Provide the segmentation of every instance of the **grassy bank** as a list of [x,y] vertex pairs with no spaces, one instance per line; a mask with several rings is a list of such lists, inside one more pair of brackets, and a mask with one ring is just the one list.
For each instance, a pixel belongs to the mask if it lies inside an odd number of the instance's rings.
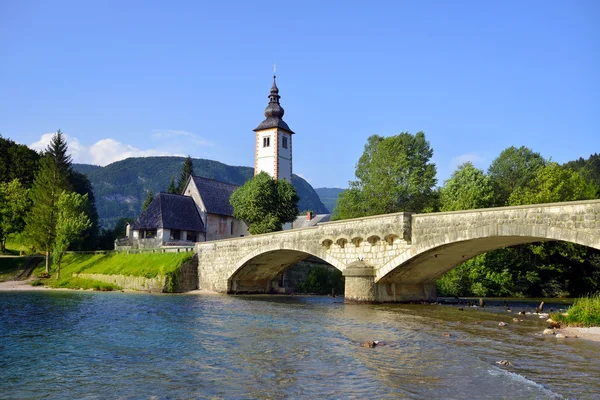
[[[140,253],[136,254],[114,253],[106,254],[66,254],[61,265],[61,280],[56,280],[56,271],[52,269],[50,278],[38,281],[43,285],[60,288],[77,288],[101,290],[113,290],[122,289],[115,285],[100,282],[89,279],[82,279],[71,275],[83,273],[88,274],[122,275],[151,278],[161,275],[167,276],[167,282],[172,281],[177,275],[181,266],[192,258],[193,253]],[[33,273],[38,276],[44,276],[44,266],[39,266]]]
[[555,321],[562,323],[568,326],[581,326],[585,327],[600,326],[600,293],[592,296],[579,298],[574,303],[567,311],[565,315],[558,313],[551,314],[551,318]]

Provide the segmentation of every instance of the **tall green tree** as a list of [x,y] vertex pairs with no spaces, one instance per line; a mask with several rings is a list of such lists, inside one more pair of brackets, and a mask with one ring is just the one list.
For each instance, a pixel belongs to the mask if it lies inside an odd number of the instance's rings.
[[600,199],[600,154],[594,153],[587,159],[580,158],[577,160],[569,162],[563,165],[563,167],[572,169],[580,173],[585,180],[595,186],[596,190],[596,197]]
[[175,186],[175,183],[174,178],[172,175],[171,178],[169,185],[167,189],[167,193],[175,194],[180,193],[182,192],[178,190]]
[[85,229],[74,242],[75,248],[82,250],[89,250],[96,249],[98,244],[99,220],[93,188],[90,181],[86,175],[72,170],[69,177],[70,186],[73,191],[81,195],[87,195],[87,199],[84,211],[92,223],[86,230]]
[[57,204],[57,212],[56,235],[53,247],[53,261],[56,266],[57,274],[57,279],[60,279],[60,268],[62,259],[70,244],[85,230],[91,227],[92,224],[85,211],[87,200],[87,194],[83,195],[73,192],[69,192],[63,191],[60,195]]
[[526,147],[522,146],[518,148],[511,146],[501,152],[499,156],[494,160],[488,169],[488,175],[494,188],[495,195],[494,206],[503,206],[508,205],[508,199],[513,191],[528,184],[534,177],[539,169],[543,167],[546,163],[543,157],[539,154]]
[[11,140],[0,137],[0,182],[8,182],[14,179],[18,179],[25,188],[30,188],[33,182],[35,171],[37,170],[40,157],[39,154],[25,145],[18,144]]
[[192,160],[190,156],[188,156],[185,160],[183,164],[181,174],[178,182],[178,186],[177,189],[178,193],[183,193],[184,188],[185,190],[185,185],[186,185],[189,177],[194,173]]
[[30,192],[30,198],[32,202],[32,207],[25,218],[25,240],[33,247],[46,253],[46,273],[50,274],[50,252],[55,240],[56,230],[57,206],[59,196],[64,191],[70,191],[69,177],[71,172],[71,159],[67,152],[67,144],[60,130],[53,137],[40,162],[39,168],[35,175],[34,183]]
[[468,162],[459,166],[441,189],[440,198],[440,203],[441,211],[448,211],[465,210],[490,207],[493,203],[494,199],[494,191],[489,178],[482,170],[475,168],[471,162]]
[[15,234],[23,231],[25,225],[24,218],[26,213],[30,207],[30,201],[28,195],[28,189],[24,187],[18,179],[13,179],[12,181],[4,183],[0,183],[0,250],[4,251],[7,237],[12,234]]
[[[433,209],[434,189],[437,182],[436,177],[436,166],[431,161],[433,151],[423,132],[419,132],[414,135],[405,132],[389,137],[375,135],[369,137],[364,151],[357,164],[355,173],[357,180],[350,182],[350,192],[336,205],[336,217],[347,215],[360,216],[382,214],[403,211],[421,212]],[[360,206],[353,203],[353,199],[363,202]]]
[[298,204],[299,198],[294,187],[285,180],[275,180],[265,172],[261,172],[231,194],[230,202],[234,208],[234,217],[244,221],[248,224],[250,234],[256,234],[280,231],[283,224],[293,222],[298,214]]
[[145,211],[152,201],[154,197],[153,190],[150,188],[148,192],[147,196],[142,206],[142,212]]
[[563,168],[557,163],[552,162],[539,169],[530,181],[514,190],[509,196],[508,203],[512,205],[534,204],[581,200],[594,198],[596,194],[596,188],[590,184],[577,172],[567,168]]

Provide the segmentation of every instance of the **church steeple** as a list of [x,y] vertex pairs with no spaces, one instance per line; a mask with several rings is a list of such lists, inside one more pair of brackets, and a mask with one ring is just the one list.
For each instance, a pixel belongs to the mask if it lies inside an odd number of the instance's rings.
[[270,90],[269,98],[269,102],[265,110],[264,114],[266,118],[254,131],[257,131],[276,127],[287,130],[290,134],[295,134],[282,119],[285,112],[283,108],[280,104],[280,99],[279,90],[276,83],[276,76],[274,73],[273,78],[273,84]]
[[283,120],[284,110],[280,103],[280,96],[276,81],[276,76],[274,73],[273,78],[273,83],[269,95],[269,102],[264,112],[265,118],[254,131],[256,132],[255,153],[255,175],[261,172],[266,172],[275,179],[283,179],[292,182],[292,137],[294,133]]

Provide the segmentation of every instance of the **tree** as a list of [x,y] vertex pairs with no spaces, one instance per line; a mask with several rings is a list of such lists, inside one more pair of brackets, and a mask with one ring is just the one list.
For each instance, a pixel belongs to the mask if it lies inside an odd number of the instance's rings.
[[8,182],[14,179],[18,179],[25,188],[30,188],[33,182],[34,174],[37,169],[40,156],[37,152],[24,145],[18,144],[11,140],[0,137],[0,182]]
[[364,215],[367,215],[368,210],[366,206],[366,202],[363,201],[362,196],[362,192],[356,188],[350,188],[340,193],[336,203],[336,205],[332,215],[332,220],[340,220],[344,219],[357,218]]
[[70,186],[72,187],[73,191],[81,195],[87,195],[87,202],[84,210],[91,222],[91,226],[82,232],[75,242],[80,250],[91,250],[97,248],[99,225],[98,219],[99,220],[93,188],[90,181],[86,175],[72,170],[69,178]]
[[294,187],[285,180],[275,180],[265,172],[261,172],[231,194],[230,202],[234,208],[234,217],[244,221],[248,224],[250,234],[256,234],[280,231],[283,224],[293,222],[298,214],[298,204],[299,198]]
[[182,167],[182,171],[178,182],[178,193],[183,193],[189,177],[194,173],[192,160],[190,156],[188,156],[185,160]]
[[148,194],[142,206],[142,212],[145,211],[152,201],[154,197],[154,195],[152,189],[150,188],[148,192]]
[[53,247],[53,261],[57,269],[57,279],[60,279],[60,270],[61,262],[65,252],[73,240],[79,236],[83,231],[91,227],[92,223],[86,214],[85,209],[87,201],[87,194],[83,195],[74,192],[70,192],[63,191],[59,197],[57,205],[56,237]]
[[40,162],[40,167],[35,175],[33,186],[30,192],[30,198],[33,204],[25,219],[26,225],[26,240],[35,248],[44,250],[46,254],[46,273],[50,274],[50,251],[54,242],[56,231],[57,203],[61,192],[69,189],[70,156],[66,155],[66,144],[59,130],[52,140]]
[[[382,214],[403,211],[421,212],[433,209],[433,194],[436,183],[436,165],[430,162],[433,152],[423,132],[419,132],[414,135],[403,132],[398,135],[385,138],[377,135],[369,137],[364,151],[357,164],[355,173],[357,180],[350,182],[350,190],[336,206],[336,213],[338,217],[347,215],[360,216]],[[360,200],[360,204],[355,203]]]
[[7,237],[12,234],[22,232],[25,225],[24,218],[30,206],[30,201],[28,197],[28,189],[25,188],[18,179],[14,179],[6,183],[0,183],[0,250],[4,251]]
[[567,168],[563,168],[557,163],[551,162],[538,170],[532,180],[513,191],[509,197],[508,202],[511,205],[535,204],[590,199],[595,198],[596,194],[596,188],[592,185],[585,181],[583,177],[577,172]]
[[501,152],[499,156],[494,160],[488,169],[488,173],[495,192],[494,206],[504,206],[508,204],[508,199],[513,191],[528,184],[533,178],[538,170],[544,166],[546,162],[541,155],[524,146],[518,148],[511,146]]
[[468,162],[459,166],[441,189],[440,198],[441,211],[448,211],[465,210],[490,207],[493,203],[494,197],[494,192],[488,176],[486,176],[482,170],[475,168],[471,162]]
[[172,175],[171,178],[169,185],[167,189],[167,193],[175,194],[180,193],[182,192],[180,190],[179,192],[175,186],[175,183],[174,178]]
[[600,197],[600,154],[594,153],[587,159],[580,158],[577,160],[569,162],[563,165],[563,167],[572,169],[580,173],[585,180],[590,183],[594,185],[596,189],[596,197]]

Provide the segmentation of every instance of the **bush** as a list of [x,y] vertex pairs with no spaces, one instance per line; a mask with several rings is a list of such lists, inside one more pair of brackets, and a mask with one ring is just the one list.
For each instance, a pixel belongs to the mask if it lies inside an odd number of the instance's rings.
[[306,280],[296,288],[297,292],[302,293],[319,294],[321,295],[330,294],[335,290],[335,295],[344,293],[344,280],[341,271],[337,270],[333,270],[323,267],[314,267],[309,273]]
[[567,310],[566,315],[559,313],[552,313],[551,318],[556,321],[571,326],[582,326],[586,327],[595,326],[600,326],[600,293],[595,295],[586,297],[582,297],[576,300],[574,304]]

